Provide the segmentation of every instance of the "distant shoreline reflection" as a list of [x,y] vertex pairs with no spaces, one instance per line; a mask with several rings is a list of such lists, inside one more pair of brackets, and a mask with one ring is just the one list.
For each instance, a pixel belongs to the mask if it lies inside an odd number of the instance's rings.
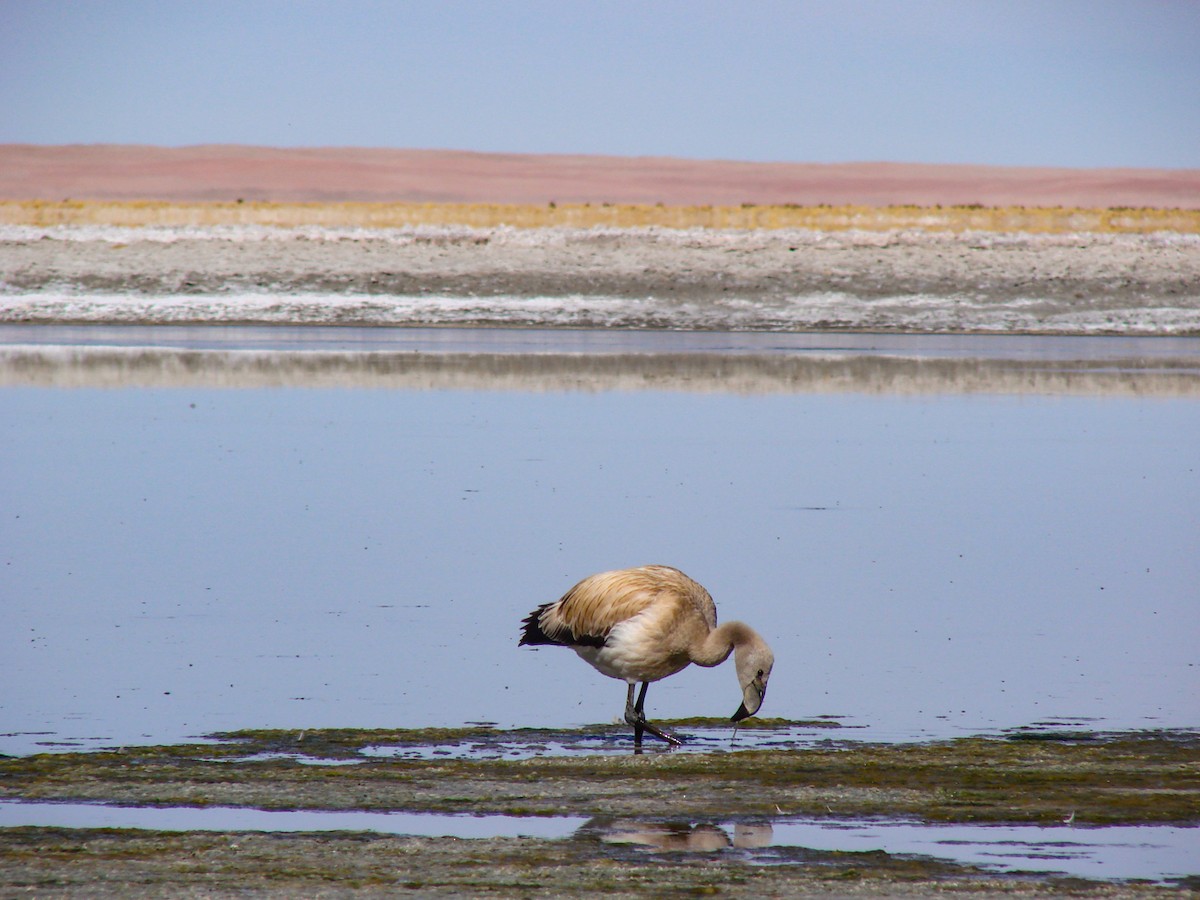
[[267,387],[517,391],[666,391],[743,394],[838,393],[896,394],[973,393],[1200,397],[1200,361],[1178,357],[1079,360],[939,358],[828,353],[798,356],[707,353],[564,353],[533,354],[388,351],[282,351],[26,345],[0,348],[0,386],[83,388],[256,388]]

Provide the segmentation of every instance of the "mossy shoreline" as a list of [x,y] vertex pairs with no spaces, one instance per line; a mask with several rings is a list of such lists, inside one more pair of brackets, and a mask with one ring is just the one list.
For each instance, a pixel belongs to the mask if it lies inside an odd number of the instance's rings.
[[[1022,734],[909,744],[872,744],[828,739],[806,747],[788,746],[696,752],[667,752],[652,744],[635,754],[624,729],[610,726],[576,730],[501,731],[481,726],[461,729],[385,730],[323,729],[299,731],[257,730],[221,734],[206,742],[77,753],[50,753],[0,760],[0,799],[107,802],[125,804],[390,811],[553,816],[639,815],[650,809],[683,816],[732,818],[784,814],[843,817],[900,816],[933,822],[1048,823],[1074,813],[1079,824],[1200,824],[1200,734],[1193,732]],[[499,750],[519,738],[529,755],[515,759],[458,752],[466,743]],[[380,750],[417,747],[441,751],[423,758],[381,755]],[[541,755],[538,745],[571,744],[580,752]],[[664,723],[675,730],[703,727],[708,723],[686,720]],[[763,734],[792,726],[765,722]],[[608,748],[604,755],[586,752],[592,746]]]
[[[803,817],[835,820],[874,817],[945,823],[1054,824],[1073,814],[1075,825],[1200,825],[1200,732],[1025,733],[914,744],[869,744],[843,740],[835,727],[806,747],[706,751],[674,752],[651,747],[636,755],[623,728],[503,731],[480,726],[462,729],[251,731],[221,734],[199,743],[0,758],[0,800],[93,802],[126,805],[419,812],[585,817],[600,823],[621,819],[644,823],[747,823]],[[360,833],[215,833],[49,828],[0,828],[0,890],[58,896],[332,896],[415,895],[572,896],[602,892],[616,896],[722,895],[727,896],[919,896],[933,892],[981,896],[1175,896],[1194,893],[1197,885],[1091,882],[1048,875],[994,875],[968,866],[880,853],[838,853],[779,847],[767,864],[735,849],[690,853],[615,845],[585,827],[564,840],[522,838],[440,839]],[[600,746],[605,752],[486,759],[463,752],[514,744]],[[444,756],[380,757],[380,748],[439,750]],[[801,723],[761,722],[760,739]],[[691,720],[665,725],[686,732],[714,724]]]
[[1133,900],[1194,896],[1200,892],[1192,883],[1165,884],[1097,882],[1055,875],[998,875],[925,858],[894,856],[878,851],[857,853],[792,850],[763,865],[730,853],[650,853],[643,848],[617,847],[583,837],[558,841],[517,838],[462,840],[353,833],[329,834],[182,833],[46,829],[0,830],[0,889],[5,896],[104,897],[434,897],[482,896],[502,898],[555,897],[829,897],[938,897],[1000,898],[1076,897]]

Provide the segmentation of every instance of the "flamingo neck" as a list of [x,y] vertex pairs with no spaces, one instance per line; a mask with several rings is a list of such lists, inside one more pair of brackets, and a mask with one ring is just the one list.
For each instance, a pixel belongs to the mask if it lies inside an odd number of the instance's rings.
[[692,655],[692,662],[703,667],[712,667],[724,662],[735,649],[761,639],[750,627],[741,622],[730,621],[711,631],[698,649]]

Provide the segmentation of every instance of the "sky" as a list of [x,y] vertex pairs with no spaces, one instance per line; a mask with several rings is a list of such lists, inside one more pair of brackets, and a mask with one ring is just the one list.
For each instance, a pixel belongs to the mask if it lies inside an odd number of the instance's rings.
[[1089,167],[1200,168],[1200,3],[1195,0],[799,0],[655,2],[651,0],[441,0],[417,3],[334,0],[0,0],[0,143],[138,143],[172,146],[219,143],[283,146],[358,146],[804,162],[883,161]]

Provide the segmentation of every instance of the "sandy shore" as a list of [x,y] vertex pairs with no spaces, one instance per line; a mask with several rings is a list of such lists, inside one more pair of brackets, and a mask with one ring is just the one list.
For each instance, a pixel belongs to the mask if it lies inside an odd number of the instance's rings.
[[242,227],[180,228],[50,227],[0,227],[0,322],[239,322],[420,325],[466,324],[750,330],[836,329],[929,332],[1200,334],[1200,236],[1168,233],[1051,235],[919,232],[730,231],[646,229],[415,228],[382,230]]

